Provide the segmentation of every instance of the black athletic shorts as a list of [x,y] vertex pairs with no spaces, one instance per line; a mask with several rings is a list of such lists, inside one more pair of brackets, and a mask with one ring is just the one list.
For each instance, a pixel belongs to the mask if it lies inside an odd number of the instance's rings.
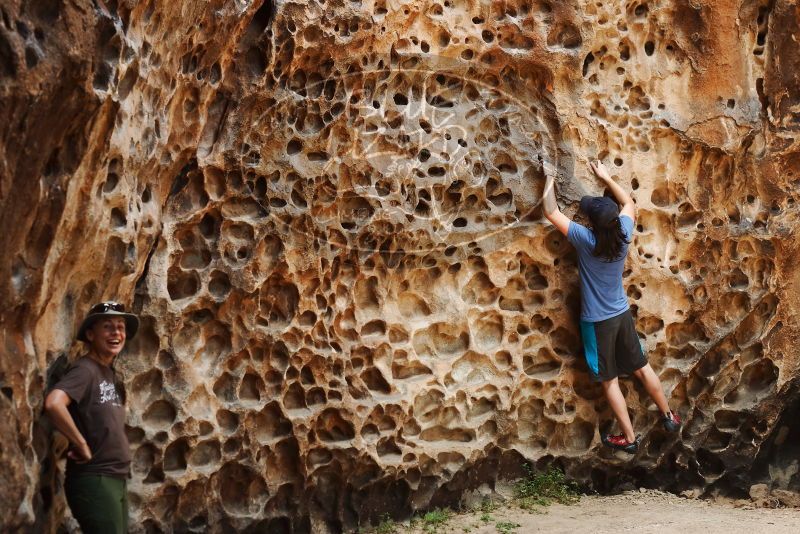
[[608,381],[620,375],[628,375],[648,364],[643,349],[635,329],[635,324],[629,309],[617,316],[598,322],[580,322],[584,350],[592,381]]

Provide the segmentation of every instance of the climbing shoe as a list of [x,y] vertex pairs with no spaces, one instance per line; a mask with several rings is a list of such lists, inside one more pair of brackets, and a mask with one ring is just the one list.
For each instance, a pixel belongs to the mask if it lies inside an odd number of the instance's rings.
[[669,412],[662,416],[662,423],[666,431],[671,432],[676,432],[680,429],[681,425],[681,420],[679,416],[673,412]]
[[641,438],[638,435],[633,442],[629,442],[623,434],[618,435],[603,435],[602,440],[605,445],[613,449],[623,451],[630,454],[634,454],[638,451]]

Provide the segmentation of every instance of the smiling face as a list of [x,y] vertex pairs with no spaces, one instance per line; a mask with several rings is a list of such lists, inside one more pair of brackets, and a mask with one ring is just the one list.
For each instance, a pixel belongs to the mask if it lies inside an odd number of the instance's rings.
[[86,332],[86,336],[96,354],[103,357],[113,357],[119,354],[124,346],[126,338],[126,324],[124,318],[118,317],[108,317],[97,320]]

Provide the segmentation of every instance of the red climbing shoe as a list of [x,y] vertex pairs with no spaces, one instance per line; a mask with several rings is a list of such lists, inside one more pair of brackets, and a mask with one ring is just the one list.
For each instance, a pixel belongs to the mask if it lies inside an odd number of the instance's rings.
[[601,437],[604,445],[616,450],[620,450],[630,454],[635,454],[639,448],[640,438],[638,435],[632,443],[628,441],[623,434],[618,435],[605,435]]

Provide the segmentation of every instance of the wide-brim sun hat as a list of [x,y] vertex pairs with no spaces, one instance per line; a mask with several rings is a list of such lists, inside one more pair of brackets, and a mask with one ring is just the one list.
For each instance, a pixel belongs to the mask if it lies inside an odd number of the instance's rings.
[[124,305],[111,301],[98,303],[92,306],[80,326],[77,335],[77,339],[84,342],[89,343],[86,332],[96,321],[106,317],[120,317],[124,318],[126,326],[126,341],[133,339],[137,332],[139,327],[139,318],[135,315],[125,311]]

